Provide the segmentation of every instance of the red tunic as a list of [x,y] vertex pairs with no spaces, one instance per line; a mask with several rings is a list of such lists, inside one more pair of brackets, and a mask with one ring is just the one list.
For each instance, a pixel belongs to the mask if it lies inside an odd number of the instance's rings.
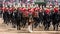
[[18,10],[22,12],[23,10],[23,8],[18,8]]
[[10,9],[6,7],[6,10],[8,10]]
[[32,9],[30,8],[28,8],[28,11]]
[[39,9],[37,8],[34,10],[37,11]]
[[29,13],[30,12],[26,11],[24,12],[26,17],[28,17]]
[[2,8],[3,12],[6,12],[8,10],[6,9],[8,8],[4,7]]
[[58,8],[54,8],[54,12],[57,13],[58,12]]
[[8,11],[13,12],[14,11],[14,7],[12,7],[8,9],[10,10]]
[[35,8],[38,10],[40,10],[40,8],[38,7]]
[[21,8],[18,8],[19,11],[22,11]]
[[50,13],[50,9],[47,9],[45,10],[47,15],[48,14]]
[[23,14],[26,10],[26,8],[22,8]]
[[28,11],[30,12],[28,13],[33,14],[34,12],[34,10],[32,9]]

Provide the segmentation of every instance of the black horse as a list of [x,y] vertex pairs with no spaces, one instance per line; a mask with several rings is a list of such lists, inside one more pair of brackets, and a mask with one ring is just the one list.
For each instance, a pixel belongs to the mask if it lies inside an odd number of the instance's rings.
[[22,12],[17,10],[16,11],[15,15],[16,13],[15,17],[17,26],[17,30],[20,30],[21,29],[22,17]]
[[52,30],[58,30],[58,27],[60,19],[58,18],[60,18],[58,13],[54,13],[52,17],[54,18],[52,18],[52,22],[54,29]]
[[8,13],[9,12],[5,11],[3,13],[3,19],[5,24],[9,23],[7,22],[8,18]]
[[50,14],[47,14],[45,11],[44,13],[43,20],[44,30],[49,30],[51,19]]

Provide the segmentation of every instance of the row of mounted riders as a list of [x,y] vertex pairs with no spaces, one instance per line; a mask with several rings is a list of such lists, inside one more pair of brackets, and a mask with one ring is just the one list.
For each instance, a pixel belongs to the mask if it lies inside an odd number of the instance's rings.
[[39,25],[41,24],[39,23],[43,23],[44,29],[45,30],[49,30],[49,28],[51,24],[50,24],[52,21],[53,29],[54,30],[58,30],[58,28],[60,20],[60,9],[56,8],[55,8],[51,10],[49,9],[51,8],[48,8],[44,10],[43,8],[41,11],[39,7],[39,9],[37,8],[30,8],[32,9],[28,8],[28,11],[26,8],[22,8],[14,9],[13,11],[12,6],[11,9],[10,7],[7,11],[6,8],[2,10],[3,18],[5,24],[7,24],[12,23],[13,27],[16,27],[17,25],[17,30],[20,30],[22,28],[20,27],[25,27],[27,22],[29,24],[27,25],[33,24],[34,28],[35,28]]

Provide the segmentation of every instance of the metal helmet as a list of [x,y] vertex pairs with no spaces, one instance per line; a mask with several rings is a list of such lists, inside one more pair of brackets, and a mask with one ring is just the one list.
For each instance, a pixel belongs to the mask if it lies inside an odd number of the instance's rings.
[[22,7],[25,7],[25,4],[23,4]]
[[49,6],[46,6],[46,8],[49,8]]
[[49,7],[52,8],[52,6]]

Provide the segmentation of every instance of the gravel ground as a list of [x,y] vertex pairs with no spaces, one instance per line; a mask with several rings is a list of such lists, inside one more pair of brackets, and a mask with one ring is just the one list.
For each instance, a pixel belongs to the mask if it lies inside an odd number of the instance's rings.
[[[27,29],[25,28],[23,29],[22,27],[22,30],[16,30],[16,28],[11,28],[11,25],[7,26],[6,24],[1,24],[3,23],[3,19],[1,17],[0,19],[0,34],[56,34],[60,34],[60,31],[42,31],[44,30],[40,31],[34,31],[31,33],[29,33]],[[50,29],[52,29],[51,26]],[[36,27],[36,29],[37,29],[37,28]],[[41,27],[41,29],[42,29],[42,28]],[[60,28],[59,27],[59,29],[60,29]]]

